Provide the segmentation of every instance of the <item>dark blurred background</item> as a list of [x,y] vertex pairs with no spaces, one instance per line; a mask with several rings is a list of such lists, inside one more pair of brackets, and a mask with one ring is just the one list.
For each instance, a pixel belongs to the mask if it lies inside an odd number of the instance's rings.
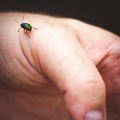
[[45,13],[62,16],[74,18],[93,24],[108,30],[119,35],[120,35],[120,7],[119,0],[0,0],[0,11],[23,11],[30,12]]

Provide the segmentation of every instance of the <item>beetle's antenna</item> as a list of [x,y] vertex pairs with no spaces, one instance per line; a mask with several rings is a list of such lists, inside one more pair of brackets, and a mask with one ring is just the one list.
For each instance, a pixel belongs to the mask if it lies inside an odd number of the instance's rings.
[[22,23],[24,20],[24,16],[22,16]]
[[20,24],[15,18],[14,21],[18,24]]

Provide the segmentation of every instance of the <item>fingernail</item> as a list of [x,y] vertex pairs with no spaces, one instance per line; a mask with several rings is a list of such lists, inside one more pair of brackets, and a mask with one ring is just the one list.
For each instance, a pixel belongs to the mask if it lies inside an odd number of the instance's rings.
[[98,111],[91,111],[87,113],[84,119],[85,120],[104,120],[104,118],[102,112]]

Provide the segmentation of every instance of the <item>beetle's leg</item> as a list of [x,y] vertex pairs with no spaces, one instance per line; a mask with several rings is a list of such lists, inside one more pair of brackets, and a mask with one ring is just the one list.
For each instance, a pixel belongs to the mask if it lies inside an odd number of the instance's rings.
[[25,35],[27,35],[30,39],[30,35],[29,32],[25,29],[24,30]]
[[38,30],[38,28],[32,27],[34,29]]
[[25,29],[24,28],[24,33],[27,34],[27,30]]
[[20,27],[17,32],[19,32],[21,28],[22,27]]

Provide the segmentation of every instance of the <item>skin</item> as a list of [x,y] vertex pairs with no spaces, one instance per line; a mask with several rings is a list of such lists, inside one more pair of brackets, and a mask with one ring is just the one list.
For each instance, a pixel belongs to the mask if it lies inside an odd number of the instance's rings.
[[[120,97],[120,37],[110,32],[94,26],[74,19],[62,18],[39,14],[10,12],[6,13],[0,13],[0,116],[1,120],[70,120],[81,120],[85,119],[86,114],[93,110],[101,111],[104,118],[99,120],[105,120],[107,115],[107,120],[120,120],[120,103],[119,105]],[[32,26],[39,30],[33,30],[29,32],[29,30],[26,35],[22,29],[18,33],[19,25],[13,20],[21,21],[22,15],[25,18],[30,18]]]

